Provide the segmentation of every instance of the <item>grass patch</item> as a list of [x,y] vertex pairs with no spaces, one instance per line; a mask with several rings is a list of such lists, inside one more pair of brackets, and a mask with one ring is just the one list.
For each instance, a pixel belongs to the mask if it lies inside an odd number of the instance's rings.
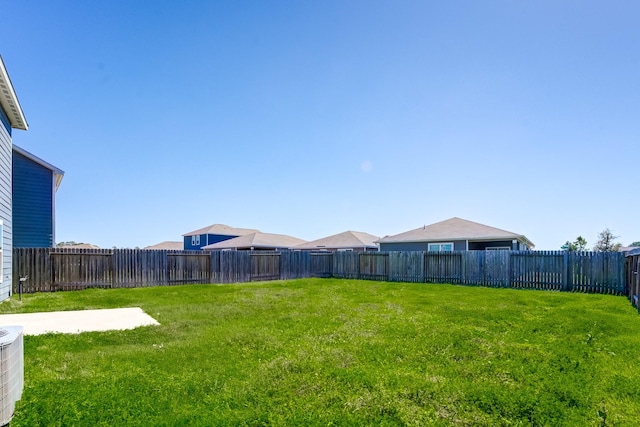
[[162,324],[130,331],[94,332],[71,335],[52,334],[25,337],[25,389],[11,426],[214,425],[392,425],[636,425],[640,411],[640,317],[623,297],[423,284],[407,284],[329,279],[302,280],[234,285],[203,285],[112,290],[94,290],[29,295],[0,304],[0,313],[140,306]]

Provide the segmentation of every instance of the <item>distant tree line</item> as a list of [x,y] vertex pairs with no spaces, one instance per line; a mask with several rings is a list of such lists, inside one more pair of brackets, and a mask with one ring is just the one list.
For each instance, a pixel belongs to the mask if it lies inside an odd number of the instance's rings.
[[[598,234],[598,240],[591,250],[599,252],[619,252],[622,247],[622,244],[616,241],[620,237],[613,234],[613,232],[608,228],[606,228]],[[583,251],[588,250],[587,241],[582,236],[578,236],[573,242],[567,240],[561,247],[562,250],[569,251]],[[640,247],[640,241],[636,241],[628,245],[632,247]]]
[[70,241],[64,241],[62,242],[58,242],[56,245],[56,247],[73,246],[79,245],[85,243],[80,242]]

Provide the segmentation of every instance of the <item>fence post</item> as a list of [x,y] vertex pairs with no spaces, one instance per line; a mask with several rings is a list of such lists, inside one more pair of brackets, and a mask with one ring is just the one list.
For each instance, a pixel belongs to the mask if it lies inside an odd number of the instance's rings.
[[51,269],[50,274],[51,272],[50,285],[50,291],[54,291],[55,289],[55,285],[56,269],[54,259],[55,258],[52,253],[51,251],[53,251],[51,249],[47,248],[47,253],[48,253],[51,264]]
[[110,260],[111,268],[111,281],[110,286],[111,288],[115,288],[116,274],[117,274],[116,267],[116,261],[117,257],[115,253],[117,250],[112,249],[111,252]]
[[214,283],[213,280],[214,273],[213,272],[214,267],[213,254],[214,251],[209,251],[209,283],[212,284]]
[[511,256],[513,251],[509,250],[511,251],[505,251],[507,252],[506,269],[506,281],[507,279],[506,287],[508,288],[512,288],[511,260]]
[[569,253],[570,252],[565,250],[563,256],[563,290],[566,291],[570,291],[569,274],[569,262],[570,260]]
[[[640,256],[634,256],[631,261],[636,263],[636,264],[634,272],[635,286],[635,294],[633,295],[637,296],[640,291]],[[636,301],[636,307],[640,308]]]
[[165,283],[167,286],[170,282],[170,273],[169,256],[169,252],[168,250],[164,250],[165,263],[166,267],[165,272]]
[[468,283],[467,274],[467,266],[468,258],[469,251],[463,251],[465,252],[460,252],[460,262],[462,265],[460,269],[461,273],[460,278],[460,284],[466,285]]

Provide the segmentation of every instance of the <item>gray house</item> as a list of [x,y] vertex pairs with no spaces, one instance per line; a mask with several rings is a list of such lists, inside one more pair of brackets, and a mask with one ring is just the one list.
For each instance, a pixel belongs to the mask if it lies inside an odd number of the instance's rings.
[[6,299],[11,296],[12,282],[12,257],[13,239],[12,216],[12,129],[28,130],[28,126],[4,63],[0,56],[0,255],[1,263],[0,286],[0,300]]
[[386,236],[378,241],[381,251],[441,251],[464,250],[531,250],[535,245],[523,235],[455,217],[450,219],[391,236]]

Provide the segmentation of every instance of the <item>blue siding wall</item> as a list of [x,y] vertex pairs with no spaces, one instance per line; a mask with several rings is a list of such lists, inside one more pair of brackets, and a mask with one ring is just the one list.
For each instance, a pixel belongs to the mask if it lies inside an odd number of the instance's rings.
[[[183,242],[184,244],[183,246],[184,250],[198,250],[204,245],[200,244],[199,246],[192,245],[192,237],[194,236],[183,236],[184,238]],[[200,235],[200,241],[201,243],[206,240],[204,240],[204,235]]]
[[13,246],[17,248],[34,247],[51,247],[55,246],[54,237],[54,179],[52,171],[14,151],[13,158]]
[[204,246],[224,241],[229,240],[238,236],[219,235],[209,234],[207,237],[206,243],[201,246]]
[[10,133],[3,124],[0,128],[0,219],[3,223],[2,232],[2,249],[0,293],[0,300],[4,300],[11,295],[12,279],[12,193],[11,189],[12,167],[12,143]]
[[210,234],[204,234],[200,236],[200,245],[192,245],[192,236],[184,236],[183,244],[184,250],[199,250],[205,246],[234,238],[239,236],[220,235]]

